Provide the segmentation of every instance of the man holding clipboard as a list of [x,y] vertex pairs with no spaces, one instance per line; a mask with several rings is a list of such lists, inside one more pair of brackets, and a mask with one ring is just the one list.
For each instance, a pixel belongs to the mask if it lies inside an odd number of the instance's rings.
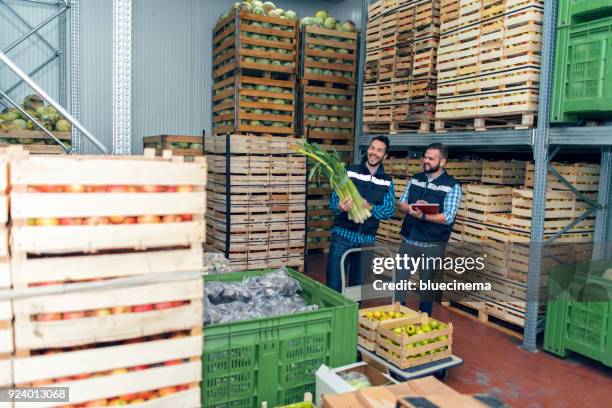
[[[398,210],[406,215],[400,232],[403,238],[399,253],[402,257],[406,254],[410,257],[443,257],[461,199],[462,191],[459,183],[443,169],[448,157],[448,149],[442,143],[432,143],[426,148],[422,161],[423,172],[413,175],[398,203]],[[420,300],[419,309],[431,315],[433,307],[433,293],[429,291],[420,292]],[[424,267],[418,271],[422,282],[428,282],[432,277],[434,268]],[[399,280],[409,279],[411,271],[407,269],[398,269],[397,274]],[[396,292],[396,299],[406,301],[406,291]]]

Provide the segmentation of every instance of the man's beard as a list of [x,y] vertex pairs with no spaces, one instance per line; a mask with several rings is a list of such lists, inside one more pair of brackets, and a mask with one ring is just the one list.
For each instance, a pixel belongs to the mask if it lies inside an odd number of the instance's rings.
[[430,166],[430,169],[428,170],[426,169],[426,165],[423,165],[423,171],[427,174],[431,174],[436,172],[440,169],[440,165],[439,163],[435,166]]
[[374,163],[371,163],[371,160],[369,156],[367,159],[367,161],[369,165],[374,167],[379,165],[381,164],[383,160],[382,158]]

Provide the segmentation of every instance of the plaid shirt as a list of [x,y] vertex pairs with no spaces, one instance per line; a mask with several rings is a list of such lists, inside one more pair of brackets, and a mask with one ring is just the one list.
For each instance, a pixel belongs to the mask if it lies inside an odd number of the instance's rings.
[[[393,180],[391,181],[388,192],[385,196],[382,204],[372,206],[371,211],[372,217],[378,220],[383,220],[390,219],[394,215],[396,210],[394,201],[395,197]],[[353,231],[340,227],[334,227],[331,232],[337,234],[347,240],[357,244],[368,245],[375,243],[376,236]],[[339,215],[342,211],[338,209],[339,198],[335,191],[332,194],[330,198],[329,207],[335,215]]]
[[[456,214],[460,205],[462,195],[462,191],[460,185],[456,184],[446,196],[444,202],[444,206],[445,224],[450,225],[454,222]],[[408,203],[410,183],[408,183],[404,192],[398,201]],[[411,240],[404,237],[404,241],[410,244],[420,246],[436,246],[429,243],[420,242]]]

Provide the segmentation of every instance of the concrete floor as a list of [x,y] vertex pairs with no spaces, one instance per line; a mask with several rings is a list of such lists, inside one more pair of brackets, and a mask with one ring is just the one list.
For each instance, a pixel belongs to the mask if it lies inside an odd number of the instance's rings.
[[[452,322],[454,327],[453,344],[453,353],[464,360],[464,365],[451,369],[445,383],[463,393],[487,393],[495,395],[512,407],[528,408],[545,407],[612,407],[612,369],[592,360],[574,354],[564,360],[544,351],[532,353],[520,348],[521,341],[509,335],[467,317],[457,314],[437,304],[434,308],[433,317],[445,322]],[[325,283],[325,270],[326,256],[322,254],[312,254],[307,257],[307,274],[313,278]]]

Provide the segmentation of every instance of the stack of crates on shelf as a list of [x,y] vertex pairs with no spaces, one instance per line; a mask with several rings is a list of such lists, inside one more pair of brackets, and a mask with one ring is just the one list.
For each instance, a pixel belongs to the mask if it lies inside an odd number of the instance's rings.
[[[223,407],[260,407],[265,400],[270,408],[303,401],[304,393],[309,392],[314,394],[316,383],[315,371],[323,364],[332,367],[355,363],[358,325],[358,304],[305,275],[289,269],[288,274],[298,282],[301,288],[299,295],[309,305],[318,305],[317,309],[293,315],[285,315],[259,319],[255,321],[237,321],[206,325],[204,332],[205,347],[203,357],[202,408]],[[261,275],[269,271],[249,271],[205,276],[205,284],[215,281],[227,282],[238,282]]]
[[143,138],[143,149],[150,148],[155,150],[157,155],[159,156],[163,155],[164,150],[170,150],[174,156],[182,156],[185,161],[193,161],[195,157],[204,155],[203,136],[162,135],[156,136],[148,136]]
[[246,134],[291,136],[296,134],[296,82],[298,47],[298,27],[296,21],[254,14],[243,10],[235,11],[217,23],[214,30],[213,47],[213,134]]
[[[9,227],[8,222],[9,218],[8,177],[9,173],[8,164],[8,157],[2,152],[0,152],[0,290],[11,289],[11,282],[9,252]],[[14,350],[12,323],[13,317],[11,301],[2,301],[0,304],[0,386],[10,386],[12,383],[12,367],[11,356]]]
[[437,48],[439,43],[440,27],[440,1],[402,0],[390,2],[381,0],[369,7],[366,43],[366,64],[364,74],[364,133],[429,132],[433,124],[436,101]]
[[[309,142],[316,143],[324,149],[337,151],[347,164],[352,162],[353,156],[355,131],[355,111],[358,53],[358,33],[341,31],[310,26],[303,26],[301,43],[302,50],[300,89],[302,113],[300,122],[301,133]],[[327,207],[331,191],[327,184],[317,183],[309,183],[308,192],[308,206],[309,218],[307,228],[308,250],[326,250],[329,245],[333,215]]]
[[463,182],[476,182],[481,181],[483,169],[483,162],[479,160],[449,160],[446,162],[445,169],[449,175],[453,176],[457,180]]
[[208,156],[207,244],[213,250],[223,252],[230,261],[234,270],[242,270],[286,266],[303,268],[305,237],[306,159],[294,153],[297,139],[284,137],[235,135],[219,135],[206,140],[205,145]]
[[533,126],[538,107],[540,59],[542,36],[543,0],[506,0],[463,2],[451,0],[442,0],[440,45],[438,51],[436,131],[442,132],[452,130],[485,130],[497,128],[527,128]]
[[612,17],[610,13],[611,2],[607,0],[594,1],[578,0],[560,0],[559,5],[556,48],[551,111],[551,122],[579,123],[585,121],[602,123],[609,122],[612,117],[612,68],[609,63],[612,53],[609,45],[612,40]]
[[31,292],[32,296],[13,299],[15,352],[13,363],[13,383],[19,386],[61,386],[70,388],[70,403],[90,406],[144,403],[177,406],[198,406],[201,376],[203,292],[201,276],[204,230],[206,167],[205,162],[185,163],[178,158],[156,158],[151,149],[144,156],[118,157],[83,156],[73,157],[32,156],[24,152],[13,153],[10,159],[11,272],[13,288]]

